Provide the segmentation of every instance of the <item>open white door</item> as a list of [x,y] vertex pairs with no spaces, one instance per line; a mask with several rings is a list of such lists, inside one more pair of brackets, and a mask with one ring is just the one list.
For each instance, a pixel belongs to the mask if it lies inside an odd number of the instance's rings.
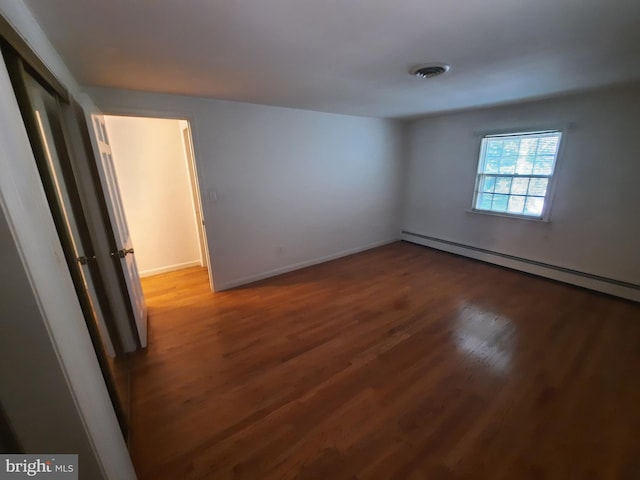
[[99,150],[100,158],[98,165],[101,178],[107,199],[107,206],[118,248],[117,252],[111,253],[120,260],[133,310],[140,343],[143,348],[147,346],[147,309],[143,294],[135,258],[134,251],[121,199],[110,146],[103,115],[92,114],[91,117]]

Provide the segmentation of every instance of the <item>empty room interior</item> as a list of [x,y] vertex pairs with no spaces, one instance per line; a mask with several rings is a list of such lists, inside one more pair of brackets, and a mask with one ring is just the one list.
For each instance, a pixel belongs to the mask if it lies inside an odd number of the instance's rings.
[[640,479],[640,163],[640,3],[629,0],[442,2],[410,0],[402,2],[273,1],[257,2],[190,1],[0,0],[0,249],[0,478],[31,478],[37,468],[84,480],[328,479],[419,480],[488,479]]

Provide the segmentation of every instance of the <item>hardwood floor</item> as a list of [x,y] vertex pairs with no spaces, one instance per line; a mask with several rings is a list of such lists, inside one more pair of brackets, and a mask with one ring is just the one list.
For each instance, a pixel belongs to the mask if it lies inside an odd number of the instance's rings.
[[132,455],[141,480],[231,479],[387,479],[410,480],[471,479],[640,479],[640,305],[411,244],[397,243],[222,293],[209,293],[206,270],[197,268],[144,279],[143,284],[150,311],[149,350],[135,359],[132,386]]

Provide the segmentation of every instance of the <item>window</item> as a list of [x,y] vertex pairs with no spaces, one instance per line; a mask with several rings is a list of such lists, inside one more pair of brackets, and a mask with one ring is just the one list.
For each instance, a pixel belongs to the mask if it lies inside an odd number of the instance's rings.
[[474,197],[473,211],[491,212],[524,218],[543,219],[548,211],[549,195],[562,133],[558,131],[542,131],[484,136],[482,140]]

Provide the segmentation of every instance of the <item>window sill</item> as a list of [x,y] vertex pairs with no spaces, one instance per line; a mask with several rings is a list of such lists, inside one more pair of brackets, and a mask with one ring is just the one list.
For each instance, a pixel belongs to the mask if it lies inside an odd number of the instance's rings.
[[512,219],[523,220],[541,223],[550,223],[550,220],[548,218],[540,217],[536,217],[506,213],[481,210],[474,209],[466,210],[466,213],[494,216]]

